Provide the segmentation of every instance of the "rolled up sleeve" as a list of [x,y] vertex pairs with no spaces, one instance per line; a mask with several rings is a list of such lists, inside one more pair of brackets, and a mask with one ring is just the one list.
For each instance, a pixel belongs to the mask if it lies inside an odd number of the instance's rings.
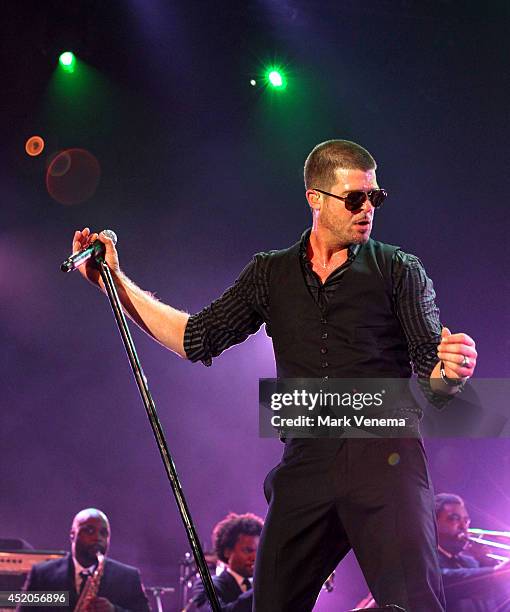
[[232,346],[242,342],[257,331],[267,318],[267,262],[263,254],[258,254],[246,267],[232,286],[225,291],[222,296],[204,308],[199,312],[190,316],[185,330],[184,341],[184,348],[188,359],[193,362],[201,361],[206,366],[212,365],[213,359]]

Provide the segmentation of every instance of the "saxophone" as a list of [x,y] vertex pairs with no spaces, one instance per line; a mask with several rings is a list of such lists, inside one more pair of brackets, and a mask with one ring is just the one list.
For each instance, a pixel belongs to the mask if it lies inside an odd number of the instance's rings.
[[102,553],[98,552],[97,555],[97,559],[98,563],[96,568],[92,574],[87,580],[74,609],[74,612],[86,612],[92,599],[96,597],[99,590],[101,579],[104,571],[105,557]]

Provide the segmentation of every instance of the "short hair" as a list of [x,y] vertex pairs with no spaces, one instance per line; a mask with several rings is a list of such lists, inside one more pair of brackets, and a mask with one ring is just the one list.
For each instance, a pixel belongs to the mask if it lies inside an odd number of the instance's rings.
[[440,493],[435,496],[435,511],[436,518],[443,509],[446,504],[457,504],[464,505],[464,500],[459,496],[455,494],[449,493]]
[[109,520],[105,513],[98,509],[90,507],[91,508],[86,508],[78,512],[74,517],[72,523],[72,527],[78,521],[85,520],[91,517],[98,518],[102,519],[105,523],[109,525]]
[[240,535],[260,536],[263,525],[263,519],[254,514],[250,513],[243,514],[229,513],[226,517],[215,526],[213,530],[212,537],[213,546],[218,557],[223,562],[227,564],[228,560],[225,555],[225,549],[234,547]]
[[377,168],[376,161],[366,149],[355,143],[347,140],[328,140],[317,145],[308,156],[305,162],[304,169],[304,180],[306,189],[310,189],[315,187],[327,190],[336,182],[336,170],[340,168],[347,169],[357,169],[365,171],[374,170]]

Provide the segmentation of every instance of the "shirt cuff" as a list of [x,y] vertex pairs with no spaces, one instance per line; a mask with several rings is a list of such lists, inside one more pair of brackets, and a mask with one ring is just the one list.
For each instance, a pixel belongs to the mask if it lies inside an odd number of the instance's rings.
[[433,391],[430,385],[430,378],[425,378],[419,377],[418,382],[423,394],[428,402],[440,410],[450,403],[457,394],[452,394],[450,395],[437,393]]

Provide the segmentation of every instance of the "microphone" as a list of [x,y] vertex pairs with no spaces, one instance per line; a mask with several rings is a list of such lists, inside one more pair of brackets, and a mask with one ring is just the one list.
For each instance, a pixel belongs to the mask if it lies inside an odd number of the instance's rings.
[[[83,264],[89,259],[104,255],[105,249],[105,245],[98,239],[97,239],[87,247],[78,252],[73,254],[62,263],[60,267],[61,271],[66,272],[71,272]],[[114,245],[117,243],[117,236],[113,230],[108,229],[103,231],[104,234],[113,241]]]

